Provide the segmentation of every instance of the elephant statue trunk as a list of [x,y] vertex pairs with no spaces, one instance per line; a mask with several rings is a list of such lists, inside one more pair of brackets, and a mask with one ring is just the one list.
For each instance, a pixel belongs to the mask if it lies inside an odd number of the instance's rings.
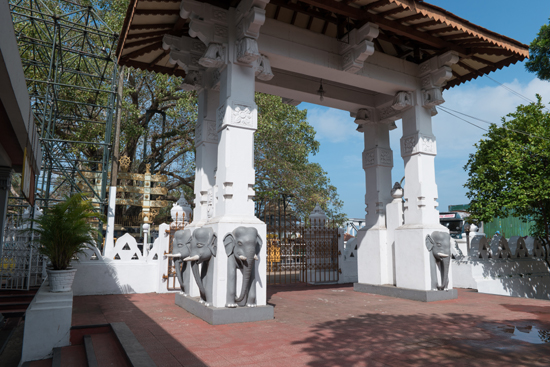
[[[237,303],[241,302],[248,297],[248,293],[250,288],[250,284],[254,276],[252,273],[255,268],[255,257],[258,258],[254,253],[253,256],[247,257],[243,256],[239,256],[242,262],[243,276],[241,291],[239,297],[235,298],[235,302]],[[244,257],[245,260],[241,259]]]
[[[258,258],[261,249],[262,241],[256,228],[252,227],[237,227],[233,232],[229,233],[225,236],[223,241],[228,259],[227,277],[228,281],[227,286],[227,290],[226,307],[234,308],[238,305],[252,307],[256,307],[256,292],[255,275]],[[236,296],[236,277],[237,269],[242,272],[242,284],[239,297]]]
[[191,268],[197,284],[199,289],[201,299],[206,300],[206,291],[204,286],[202,280],[201,276],[199,272],[199,265],[197,261],[193,261],[191,264]]
[[[197,228],[192,234],[189,244],[189,255],[182,260],[186,262],[191,262],[191,269],[200,293],[200,302],[208,306],[212,305],[213,297],[213,270],[214,260],[211,258],[216,256],[217,247],[216,243],[217,237],[211,228]],[[199,273],[199,264],[202,264],[202,268]]]
[[[431,288],[434,290],[444,290],[448,287],[451,255],[451,238],[449,233],[437,231],[435,231],[430,235],[426,235],[426,247],[432,254],[430,261],[431,281]],[[439,269],[441,281],[441,284],[438,284],[437,273],[437,268]]]

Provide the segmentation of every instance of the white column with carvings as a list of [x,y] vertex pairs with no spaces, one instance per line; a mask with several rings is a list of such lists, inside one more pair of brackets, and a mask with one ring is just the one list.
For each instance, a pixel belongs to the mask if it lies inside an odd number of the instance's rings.
[[366,181],[365,210],[365,227],[358,231],[357,238],[358,279],[359,283],[374,284],[378,285],[390,284],[394,281],[387,276],[393,272],[388,268],[388,253],[385,208],[387,203],[391,201],[390,191],[391,185],[391,172],[393,165],[393,154],[390,148],[389,131],[389,125],[381,123],[363,124],[365,150],[362,158]]
[[395,120],[399,119],[412,105],[412,94],[408,92],[399,92],[394,96],[378,96],[379,103],[377,107],[361,109],[351,115],[359,126],[358,131],[364,132],[363,170],[365,170],[366,188],[365,202],[366,206],[365,226],[357,233],[358,282],[373,285],[394,284],[394,277],[393,254],[391,246],[387,241],[386,206],[392,199],[390,192],[392,183],[391,172],[393,165],[393,153],[390,148],[389,131],[395,128]]
[[[219,92],[212,89],[202,89],[198,96],[198,117],[195,132],[196,162],[195,185],[194,183],[195,197],[195,206],[193,214],[193,221],[187,228],[195,228],[200,227],[206,223],[208,219],[213,217],[214,213],[212,209],[213,190],[215,183],[215,172],[217,164],[217,151],[218,135],[216,129],[216,113],[219,102]],[[210,196],[210,208],[207,204]]]
[[[206,227],[212,227],[217,236],[217,248],[214,267],[213,307],[225,307],[227,290],[227,257],[222,239],[239,226],[256,228],[262,240],[261,251],[256,262],[256,305],[261,306],[266,305],[266,227],[254,214],[254,192],[253,187],[255,182],[254,159],[254,133],[257,128],[257,107],[255,103],[255,77],[268,81],[273,75],[270,68],[268,59],[259,53],[257,42],[260,27],[265,22],[265,8],[267,0],[246,0],[239,3],[238,7],[227,10],[204,3],[194,1],[184,0],[181,5],[180,16],[190,19],[189,34],[204,43],[206,51],[198,60],[198,64],[208,69],[212,76],[211,86],[219,89],[219,101],[216,112],[217,161],[214,187],[208,193],[206,200]],[[237,295],[240,291],[241,279],[237,278]]]
[[[439,224],[439,213],[437,207],[438,191],[435,178],[434,160],[437,153],[436,140],[432,130],[432,116],[437,113],[436,106],[444,102],[441,90],[447,80],[453,76],[450,66],[458,61],[458,56],[453,52],[449,52],[438,57],[433,58],[420,65],[419,77],[422,87],[414,93],[414,106],[404,113],[402,120],[403,126],[403,136],[401,140],[401,155],[405,163],[404,208],[404,225],[395,230],[396,285],[400,287],[421,290],[430,290],[431,286],[430,279],[430,254],[425,245],[425,236],[435,231],[447,231],[447,229]],[[448,288],[452,288],[451,282]]]

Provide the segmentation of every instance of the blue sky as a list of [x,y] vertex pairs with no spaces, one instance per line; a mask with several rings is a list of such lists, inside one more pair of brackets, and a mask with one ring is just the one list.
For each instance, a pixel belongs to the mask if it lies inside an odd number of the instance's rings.
[[[337,189],[340,197],[344,203],[344,212],[351,218],[364,218],[365,178],[361,163],[361,154],[363,150],[363,139],[362,134],[355,132],[356,126],[348,112],[306,103],[302,103],[297,107],[308,110],[308,121],[315,127],[321,146],[318,154],[311,157],[312,161],[320,163]],[[528,45],[536,36],[541,26],[547,23],[550,16],[550,0],[528,0],[521,2],[514,0],[426,0],[431,4],[441,7],[473,23],[517,40]],[[473,145],[483,137],[483,131],[439,110],[439,114],[433,118],[433,129],[438,145],[438,155],[435,160],[436,176],[439,192],[439,211],[447,211],[448,205],[469,203],[463,186],[467,179],[467,175],[463,168],[467,161],[469,154],[475,151]],[[508,91],[487,77],[483,77],[456,87],[444,92],[445,107],[492,122],[498,123],[504,115],[514,111],[517,106],[528,102]],[[528,98],[534,100],[537,93],[543,97],[543,102],[550,103],[550,83],[537,79],[535,75],[527,72],[523,62],[489,74],[490,77]],[[393,181],[400,181],[404,174],[403,161],[400,156],[399,141],[402,135],[401,121],[397,121],[398,128],[390,133],[391,144],[394,155]],[[477,122],[481,126],[485,124]]]

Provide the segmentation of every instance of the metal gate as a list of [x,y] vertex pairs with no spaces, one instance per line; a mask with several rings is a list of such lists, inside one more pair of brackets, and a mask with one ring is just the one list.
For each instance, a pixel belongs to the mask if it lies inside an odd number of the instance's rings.
[[[168,257],[167,266],[167,273],[163,275],[163,279],[166,280],[167,290],[170,291],[177,291],[182,290],[177,279],[175,268],[174,260],[172,257]],[[168,254],[172,253],[173,239],[175,232],[179,231],[184,229],[184,224],[180,222],[175,222],[170,226],[169,235],[169,241]],[[159,236],[161,235],[159,232]]]
[[7,232],[3,242],[2,255],[0,259],[0,289],[27,290],[31,287],[40,286],[45,277],[45,272],[46,262],[43,255],[40,254],[36,246],[26,234],[22,236],[19,230],[12,230]]
[[294,214],[289,204],[283,200],[273,203],[257,203],[256,214],[267,226],[267,285],[302,283],[337,283],[339,278],[338,249],[338,227],[332,224],[304,222]]

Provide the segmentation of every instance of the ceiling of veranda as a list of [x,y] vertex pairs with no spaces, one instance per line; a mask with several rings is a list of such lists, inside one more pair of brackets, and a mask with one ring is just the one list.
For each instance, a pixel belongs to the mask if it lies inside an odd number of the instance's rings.
[[[376,51],[418,64],[448,51],[456,51],[460,56],[460,61],[452,66],[453,77],[445,84],[447,89],[523,60],[528,57],[528,46],[512,39],[471,23],[439,7],[417,0],[271,0],[266,9],[266,17],[304,29],[338,39],[345,43],[348,33],[353,29],[359,28],[368,22],[377,23],[381,33],[374,40]],[[130,0],[117,51],[119,64],[156,72],[185,77],[185,72],[177,64],[173,65],[168,62],[170,52],[162,48],[162,37],[166,34],[181,36],[187,35],[189,20],[179,18],[180,0]],[[224,9],[237,6],[240,0],[201,0]]]

